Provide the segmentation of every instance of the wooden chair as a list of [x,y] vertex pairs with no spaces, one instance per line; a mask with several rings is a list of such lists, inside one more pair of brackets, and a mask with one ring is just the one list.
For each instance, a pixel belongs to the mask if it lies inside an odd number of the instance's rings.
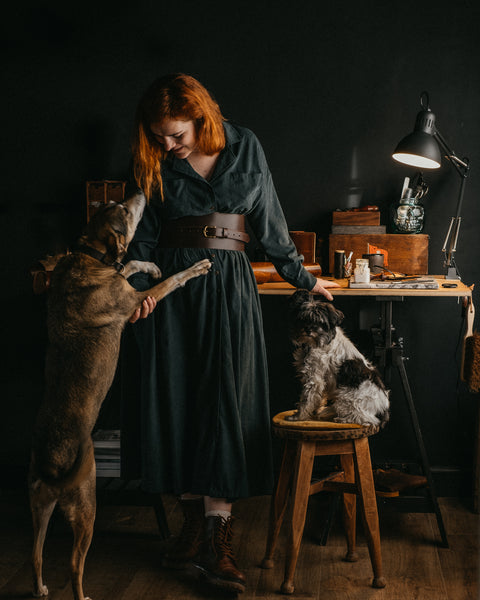
[[[341,492],[343,496],[345,530],[347,542],[346,561],[355,562],[358,557],[355,551],[356,539],[356,497],[359,496],[365,531],[374,576],[372,586],[376,588],[384,588],[386,583],[383,577],[378,516],[372,469],[371,465],[368,438],[375,431],[358,425],[315,421],[288,421],[284,418],[295,411],[287,411],[273,417],[273,431],[276,436],[285,439],[285,448],[280,473],[272,500],[270,520],[265,556],[261,568],[272,568],[275,547],[287,506],[290,502],[284,581],[280,591],[285,594],[292,594],[294,590],[293,580],[304,527],[309,496],[321,491]],[[318,481],[312,481],[312,473],[315,457],[339,455],[342,470],[336,471]]]

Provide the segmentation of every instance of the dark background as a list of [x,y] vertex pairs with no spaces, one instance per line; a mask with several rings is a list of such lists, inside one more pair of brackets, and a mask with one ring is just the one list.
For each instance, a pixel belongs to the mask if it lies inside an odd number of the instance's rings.
[[[135,107],[142,92],[157,75],[179,70],[197,76],[216,97],[226,118],[251,128],[262,142],[290,228],[318,232],[325,257],[333,209],[347,206],[353,153],[357,156],[364,203],[378,204],[382,211],[382,223],[387,224],[389,205],[399,199],[404,178],[416,172],[393,162],[390,156],[397,141],[412,130],[422,90],[428,90],[439,129],[459,156],[469,156],[472,167],[467,183],[457,261],[465,284],[479,282],[480,103],[479,8],[473,1],[463,0],[447,5],[429,1],[298,2],[219,2],[140,0],[124,6],[111,2],[38,2],[13,6],[2,24],[2,139],[5,152],[0,203],[3,236],[1,314],[3,330],[1,448],[1,469],[22,473],[28,461],[31,426],[42,395],[45,340],[44,297],[33,295],[30,267],[35,261],[70,245],[85,222],[85,181],[124,178],[128,164],[130,135]],[[455,299],[418,299],[395,303],[395,323],[405,340],[407,365],[428,452],[441,493],[457,492],[459,483],[469,493],[478,398],[458,382],[459,343],[463,324],[461,307]],[[269,350],[273,411],[294,407],[296,390],[285,326],[286,299],[264,297],[265,328]],[[430,235],[430,273],[443,273],[441,249],[449,218],[454,211],[460,179],[446,160],[441,170],[424,174],[430,189],[425,201],[427,219],[425,232]],[[410,461],[416,459],[416,449],[400,385],[394,376],[391,425],[374,440],[374,460]],[[336,304],[346,313],[345,330],[369,352],[369,327],[378,320],[378,307],[373,300],[337,299]],[[101,415],[104,423],[115,422],[117,409],[115,388]]]

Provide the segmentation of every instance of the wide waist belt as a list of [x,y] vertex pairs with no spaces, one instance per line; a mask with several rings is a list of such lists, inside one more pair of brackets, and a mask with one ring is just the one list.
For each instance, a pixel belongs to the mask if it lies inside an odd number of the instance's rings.
[[245,230],[245,215],[222,213],[212,213],[207,215],[197,216],[190,216],[168,221],[162,223],[162,231],[159,244],[163,248],[204,248],[238,250],[245,250],[245,244],[249,242],[249,236]]

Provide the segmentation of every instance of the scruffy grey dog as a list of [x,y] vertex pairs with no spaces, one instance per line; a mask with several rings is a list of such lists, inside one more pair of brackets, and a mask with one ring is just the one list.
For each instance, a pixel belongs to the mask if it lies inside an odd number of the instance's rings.
[[293,295],[290,301],[290,325],[291,337],[294,347],[294,364],[303,386],[297,412],[290,416],[288,420],[331,420],[342,423],[355,423],[366,426],[381,427],[389,420],[389,394],[380,378],[378,371],[362,354],[347,337],[339,325],[345,316],[330,303],[320,301],[306,291],[300,290]]

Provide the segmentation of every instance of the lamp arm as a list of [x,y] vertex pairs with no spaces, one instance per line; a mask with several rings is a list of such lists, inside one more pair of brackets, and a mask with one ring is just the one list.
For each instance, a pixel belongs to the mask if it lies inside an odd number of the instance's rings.
[[461,177],[467,177],[467,173],[469,169],[469,162],[468,158],[461,159],[457,157],[455,153],[448,145],[445,139],[436,127],[433,136],[439,145],[444,152],[446,157],[453,165]]
[[445,260],[444,264],[447,270],[446,278],[459,278],[455,264],[455,255],[461,222],[461,211],[463,202],[465,183],[468,176],[469,168],[469,158],[459,159],[455,153],[448,145],[444,138],[436,128],[433,135],[446,157],[453,166],[461,178],[461,182],[457,202],[456,213],[455,217],[451,217],[450,225],[446,236],[442,250],[445,254]]
[[461,159],[457,157],[454,151],[450,149],[444,138],[436,128],[433,135],[444,152],[446,157],[454,167],[462,179],[457,203],[456,216],[457,220],[460,217],[463,200],[465,181],[468,176],[470,166],[469,165],[469,159],[465,157]]
[[469,170],[469,158],[459,159],[454,152],[449,147],[445,140],[437,129],[433,135],[439,145],[444,152],[445,156],[454,167],[461,178],[461,182],[457,201],[456,216],[451,218],[450,225],[444,243],[442,250],[445,254],[445,260],[444,264],[447,269],[447,278],[458,278],[458,274],[455,265],[455,258],[454,260],[461,222],[461,212],[463,201],[465,185]]

